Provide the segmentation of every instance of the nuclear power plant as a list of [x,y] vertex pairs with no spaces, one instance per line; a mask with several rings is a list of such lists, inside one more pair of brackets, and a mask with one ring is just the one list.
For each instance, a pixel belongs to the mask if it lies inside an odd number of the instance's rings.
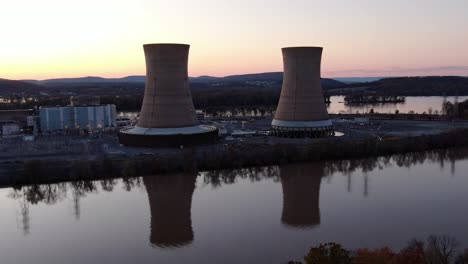
[[284,68],[282,88],[280,98],[272,124],[273,135],[281,137],[320,137],[333,135],[333,130],[332,123],[329,119],[322,91],[320,74],[321,66],[322,47],[290,47],[282,49],[283,61]]
[[120,131],[119,140],[122,145],[141,147],[175,147],[211,143],[216,141],[218,136],[218,129],[212,126],[200,125],[197,116],[193,103],[188,81],[188,67],[189,45],[181,44],[145,44],[144,49],[146,64],[146,83],[143,102],[138,123],[134,128]]
[[[188,69],[189,45],[183,44],[145,44],[144,49],[146,64],[146,85],[140,115],[135,127],[123,129],[119,133],[119,141],[122,145],[140,147],[172,147],[189,146],[213,143],[217,140],[219,131],[216,126],[200,125],[194,106],[189,86]],[[281,95],[272,124],[272,131],[267,133],[274,136],[296,138],[308,137],[309,138],[330,136],[334,134],[332,123],[328,115],[322,91],[320,74],[322,47],[290,47],[282,49],[284,69]],[[232,135],[240,134],[234,131]]]
[[319,201],[321,180],[324,174],[324,163],[308,163],[306,164],[292,164],[280,166],[280,176],[283,194],[283,207],[281,220],[284,225],[295,228],[312,228],[320,224],[320,214]]

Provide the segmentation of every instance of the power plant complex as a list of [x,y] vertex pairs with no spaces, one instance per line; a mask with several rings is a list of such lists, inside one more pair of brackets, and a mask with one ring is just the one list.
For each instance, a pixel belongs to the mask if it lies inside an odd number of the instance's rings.
[[280,98],[272,125],[273,135],[283,137],[317,137],[330,136],[334,133],[331,120],[329,119],[322,91],[320,74],[322,49],[321,47],[290,47],[282,49],[284,69],[283,77],[283,81]]
[[[284,71],[280,97],[272,122],[260,122],[250,131],[243,126],[256,120],[251,118],[246,120],[245,109],[241,109],[243,116],[242,127],[236,126],[238,120],[220,120],[215,109],[212,121],[205,120],[205,112],[195,109],[189,84],[188,63],[190,46],[186,44],[161,43],[163,44],[143,44],[146,66],[146,75],[142,106],[138,116],[134,115],[132,119],[125,117],[125,113],[121,113],[122,117],[118,117],[116,106],[112,104],[101,105],[98,96],[88,95],[72,96],[68,106],[43,106],[29,111],[27,116],[22,116],[21,122],[15,122],[15,112],[5,110],[0,116],[2,136],[11,137],[20,136],[23,131],[44,135],[73,134],[77,131],[87,133],[117,131],[118,141],[123,146],[158,148],[191,146],[216,143],[220,135],[226,135],[222,139],[244,141],[239,137],[270,136],[292,138],[309,138],[333,136],[334,132],[332,123],[328,115],[322,90],[320,73],[322,52],[322,47],[287,47],[282,49]],[[236,117],[237,109],[227,111],[231,117]],[[208,86],[218,86],[224,83],[209,83]],[[126,127],[119,131],[118,127]]]
[[218,129],[213,126],[200,125],[197,116],[193,103],[189,86],[188,73],[188,65],[189,45],[181,44],[145,44],[144,49],[146,64],[146,83],[143,102],[138,123],[134,128],[120,131],[119,136],[120,144],[139,147],[173,147],[211,143],[216,141],[218,136]]
[[[144,49],[146,64],[146,83],[142,107],[137,125],[120,131],[119,136],[120,143],[127,146],[144,147],[177,147],[213,143],[218,139],[218,128],[214,126],[202,125],[198,121],[189,86],[188,67],[189,45],[181,44],[145,44]],[[322,91],[320,73],[322,47],[291,47],[282,49],[284,66],[284,75],[280,99],[272,125],[272,131],[271,135],[281,137],[320,137],[334,135],[332,123],[329,119]]]

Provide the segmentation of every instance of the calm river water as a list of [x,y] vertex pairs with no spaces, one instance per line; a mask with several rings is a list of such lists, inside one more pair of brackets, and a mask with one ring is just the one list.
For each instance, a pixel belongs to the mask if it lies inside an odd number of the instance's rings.
[[329,113],[335,114],[344,113],[351,113],[353,114],[357,112],[362,113],[368,113],[372,108],[375,112],[384,113],[393,113],[397,110],[401,113],[408,113],[413,110],[416,113],[420,113],[432,111],[433,113],[437,112],[441,113],[442,107],[444,100],[451,102],[459,101],[460,102],[468,100],[468,96],[461,96],[457,98],[453,96],[448,97],[436,96],[429,96],[425,97],[419,96],[410,96],[406,97],[406,102],[394,104],[389,103],[383,104],[350,105],[344,105],[344,96],[333,96],[330,98],[331,102],[327,108]]
[[460,248],[468,248],[468,150],[452,150],[393,156],[371,159],[297,164],[194,174],[175,174],[90,182],[75,182],[31,187],[0,189],[0,263],[264,263],[283,263],[288,260],[300,260],[311,246],[330,241],[338,242],[350,249],[388,246],[398,250],[413,238],[425,239],[430,234],[451,235],[461,243]]
[[[391,104],[393,103],[377,104],[353,105],[348,105],[344,104],[344,100],[345,96],[330,96],[330,104],[327,105],[327,109],[330,114],[340,114],[369,113],[372,108],[375,113],[393,113],[397,110],[401,113],[408,113],[412,111],[421,114],[424,112],[429,113],[431,110],[433,114],[442,113],[442,106],[444,101],[455,103],[456,101],[461,102],[468,100],[468,96],[463,96],[457,97],[451,96],[447,97],[437,96],[410,96],[406,97],[406,101],[402,103]],[[134,118],[138,116],[139,112],[135,111],[127,111],[125,112],[119,112],[119,115]],[[246,114],[250,116],[259,115],[259,112],[255,113],[254,112]],[[241,115],[240,111],[237,115]]]

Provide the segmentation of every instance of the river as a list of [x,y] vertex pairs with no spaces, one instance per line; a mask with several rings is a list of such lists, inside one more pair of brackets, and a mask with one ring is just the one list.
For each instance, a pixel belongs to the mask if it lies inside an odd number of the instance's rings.
[[412,238],[424,239],[431,234],[452,236],[460,242],[460,249],[468,248],[468,211],[466,205],[468,198],[468,150],[436,151],[367,159],[308,163],[208,172],[148,176],[136,178],[67,183],[0,189],[0,235],[0,263],[251,263],[283,263],[289,260],[301,260],[309,247],[331,241],[340,243],[349,249],[388,246],[398,251]]
[[410,96],[406,97],[406,101],[403,103],[395,103],[356,105],[348,105],[344,104],[344,96],[333,96],[329,98],[331,102],[327,108],[329,113],[336,114],[342,113],[343,114],[369,113],[372,108],[375,113],[393,113],[397,110],[401,113],[407,113],[412,112],[421,114],[424,112],[428,113],[432,111],[432,113],[442,113],[442,107],[444,100],[453,103],[456,101],[460,102],[468,100],[468,96],[453,97],[429,96],[425,97],[419,96]]
[[[330,114],[344,114],[369,113],[373,109],[375,113],[393,113],[397,110],[401,113],[408,113],[412,112],[421,114],[424,113],[441,114],[443,102],[445,101],[454,103],[455,101],[461,102],[468,100],[468,96],[463,96],[457,97],[451,96],[447,97],[437,96],[410,96],[406,97],[406,101],[403,103],[368,104],[358,105],[348,105],[344,104],[344,96],[330,96],[330,104],[328,104],[327,109]],[[126,112],[120,112],[119,115],[134,118],[139,114],[135,111],[128,111]],[[260,115],[260,111],[256,112],[252,111],[252,113],[248,112],[245,114],[249,116],[254,115]],[[242,113],[238,110],[238,116],[242,115]]]

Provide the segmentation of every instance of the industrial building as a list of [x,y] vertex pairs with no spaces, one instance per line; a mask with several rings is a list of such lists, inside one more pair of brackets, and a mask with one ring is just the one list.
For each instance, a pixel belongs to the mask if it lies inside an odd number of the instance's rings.
[[216,141],[218,136],[217,128],[212,126],[200,125],[193,103],[188,80],[188,65],[189,45],[181,44],[145,44],[144,49],[146,64],[146,83],[142,107],[137,125],[133,128],[120,130],[119,135],[119,140],[121,144],[129,146],[146,147],[175,147],[208,143]]
[[1,122],[0,120],[0,136],[4,138],[7,137],[15,136],[20,134],[20,126],[18,122]]
[[116,109],[115,105],[98,105],[96,106],[76,106],[42,107],[39,108],[40,128],[43,133],[46,132],[77,129],[84,130],[96,130],[116,127]]
[[3,137],[17,136],[27,131],[32,132],[34,125],[34,109],[20,109],[18,110],[0,110],[0,135]]
[[290,47],[282,49],[284,71],[282,88],[280,98],[274,118],[272,122],[272,134],[281,137],[320,137],[332,135],[334,134],[331,120],[329,119],[322,91],[320,74],[322,50],[322,47]]

